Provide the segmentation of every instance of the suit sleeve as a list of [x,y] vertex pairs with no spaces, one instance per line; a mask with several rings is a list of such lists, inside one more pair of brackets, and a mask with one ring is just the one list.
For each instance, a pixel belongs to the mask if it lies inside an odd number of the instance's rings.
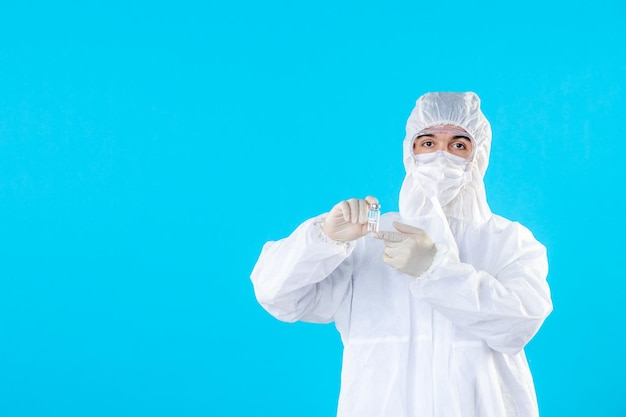
[[470,264],[447,259],[445,255],[440,257],[422,277],[413,279],[411,286],[412,293],[429,304],[456,325],[482,339],[493,349],[505,353],[514,354],[520,351],[534,336],[552,309],[549,286],[546,281],[548,266],[545,247],[535,240],[529,231],[517,223],[512,223],[496,237],[486,242],[479,243],[487,258],[492,260],[489,272],[477,268]]
[[264,309],[279,320],[289,322],[302,321],[318,323],[327,323],[333,321],[336,312],[343,303],[350,299],[351,290],[352,264],[351,254],[354,249],[354,241],[343,244],[331,240],[322,232],[323,215],[309,220],[301,225],[287,238],[266,243],[251,275],[256,297]]

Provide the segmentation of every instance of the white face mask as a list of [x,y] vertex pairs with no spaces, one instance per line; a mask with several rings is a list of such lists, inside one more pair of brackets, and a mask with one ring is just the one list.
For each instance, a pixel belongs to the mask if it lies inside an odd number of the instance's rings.
[[414,154],[415,165],[411,171],[411,174],[419,185],[429,194],[438,198],[441,206],[445,206],[455,198],[461,190],[464,185],[470,181],[470,164],[469,160],[463,158],[444,151],[437,151],[437,152]]

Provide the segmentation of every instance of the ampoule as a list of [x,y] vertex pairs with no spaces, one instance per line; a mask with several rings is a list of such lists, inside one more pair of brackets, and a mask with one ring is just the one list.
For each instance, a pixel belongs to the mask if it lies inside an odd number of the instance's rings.
[[368,219],[368,223],[367,232],[379,232],[380,208],[380,204],[371,204],[368,211],[367,215]]

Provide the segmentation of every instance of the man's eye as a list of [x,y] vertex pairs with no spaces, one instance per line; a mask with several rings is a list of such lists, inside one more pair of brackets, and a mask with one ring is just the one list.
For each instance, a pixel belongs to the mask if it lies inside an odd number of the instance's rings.
[[458,143],[454,143],[453,146],[457,149],[464,149],[466,148],[464,144],[462,143],[456,142]]
[[426,141],[421,144],[424,146],[429,147],[433,146],[433,142],[431,141]]

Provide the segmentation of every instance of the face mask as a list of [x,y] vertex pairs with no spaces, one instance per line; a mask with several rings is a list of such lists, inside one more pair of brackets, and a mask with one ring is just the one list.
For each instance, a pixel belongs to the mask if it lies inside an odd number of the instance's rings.
[[445,206],[456,197],[462,188],[470,179],[469,160],[463,158],[444,151],[436,151],[438,152],[425,153],[413,155],[415,162],[411,175],[415,178],[416,182],[429,194],[437,197],[441,205]]

